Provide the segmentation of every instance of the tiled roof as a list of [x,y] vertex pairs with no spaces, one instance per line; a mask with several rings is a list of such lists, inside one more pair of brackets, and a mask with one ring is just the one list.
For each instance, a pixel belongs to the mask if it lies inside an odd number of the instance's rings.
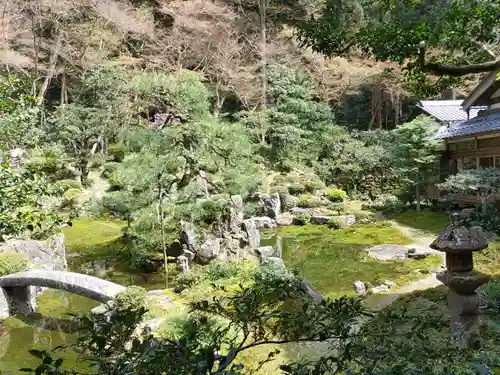
[[458,121],[460,120],[464,121],[470,118],[476,117],[479,110],[483,110],[487,107],[470,107],[470,117],[467,116],[467,112],[463,110],[461,105],[464,100],[421,100],[417,106],[430,115],[434,117],[438,120],[443,122],[454,121]]
[[491,132],[500,132],[500,111],[494,111],[465,121],[459,121],[449,122],[440,126],[435,137],[437,139],[445,139],[468,136]]

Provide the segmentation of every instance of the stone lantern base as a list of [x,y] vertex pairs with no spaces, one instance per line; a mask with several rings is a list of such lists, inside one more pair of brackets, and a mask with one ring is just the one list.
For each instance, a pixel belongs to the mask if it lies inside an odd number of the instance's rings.
[[475,290],[490,280],[488,276],[478,271],[462,272],[455,272],[443,271],[436,276],[439,280],[449,287],[447,300],[450,310],[450,318],[451,338],[453,343],[460,348],[467,348],[471,346],[471,339],[478,327],[479,299]]

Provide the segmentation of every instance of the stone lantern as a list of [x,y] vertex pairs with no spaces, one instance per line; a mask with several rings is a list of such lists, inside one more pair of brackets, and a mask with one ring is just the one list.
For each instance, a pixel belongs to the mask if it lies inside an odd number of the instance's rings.
[[437,279],[449,287],[447,299],[450,310],[452,340],[458,347],[466,348],[471,346],[471,337],[477,327],[479,307],[479,301],[476,289],[487,282],[490,278],[483,273],[473,270],[473,252],[486,249],[488,245],[487,240],[480,226],[468,228],[460,224],[460,217],[457,212],[451,216],[452,221],[450,225],[442,231],[429,247],[446,253],[446,270],[437,274]]

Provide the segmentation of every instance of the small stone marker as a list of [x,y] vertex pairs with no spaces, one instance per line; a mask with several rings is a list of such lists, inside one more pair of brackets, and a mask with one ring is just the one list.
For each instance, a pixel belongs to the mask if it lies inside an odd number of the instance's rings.
[[355,290],[358,295],[363,296],[367,294],[366,286],[365,285],[362,281],[358,280],[354,282],[354,286]]

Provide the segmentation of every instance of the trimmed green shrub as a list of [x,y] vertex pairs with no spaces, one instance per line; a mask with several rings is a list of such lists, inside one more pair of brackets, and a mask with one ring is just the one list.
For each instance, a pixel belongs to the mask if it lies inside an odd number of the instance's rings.
[[317,190],[320,190],[326,187],[325,186],[321,181],[313,181],[307,180],[309,181],[304,181],[304,185],[305,189],[306,192],[311,193]]
[[302,195],[297,202],[297,206],[301,208],[314,208],[320,206],[321,202],[321,200],[317,197],[310,195]]
[[336,203],[344,202],[348,197],[347,193],[344,190],[340,189],[328,189],[327,194],[326,192],[327,197],[331,202]]
[[327,227],[330,229],[342,229],[342,228],[344,224],[341,220],[335,218],[328,220]]
[[330,203],[328,206],[329,209],[336,212],[337,215],[340,215],[344,213],[345,211],[345,207],[344,203]]
[[305,186],[301,184],[295,183],[288,185],[288,190],[290,194],[294,195],[298,195],[303,194],[306,190]]
[[298,225],[300,226],[305,225],[310,222],[310,216],[306,214],[302,213],[300,213],[293,218],[293,223],[294,225]]
[[124,144],[120,143],[109,144],[107,152],[111,156],[113,161],[116,162],[122,162],[125,157],[126,152],[126,148]]
[[27,270],[29,266],[29,261],[25,255],[12,251],[7,251],[9,252],[4,252],[0,253],[0,277],[19,272]]
[[118,312],[123,313],[131,313],[139,311],[143,309],[147,309],[147,290],[139,286],[129,286],[125,291],[118,293],[112,301],[112,309]]

